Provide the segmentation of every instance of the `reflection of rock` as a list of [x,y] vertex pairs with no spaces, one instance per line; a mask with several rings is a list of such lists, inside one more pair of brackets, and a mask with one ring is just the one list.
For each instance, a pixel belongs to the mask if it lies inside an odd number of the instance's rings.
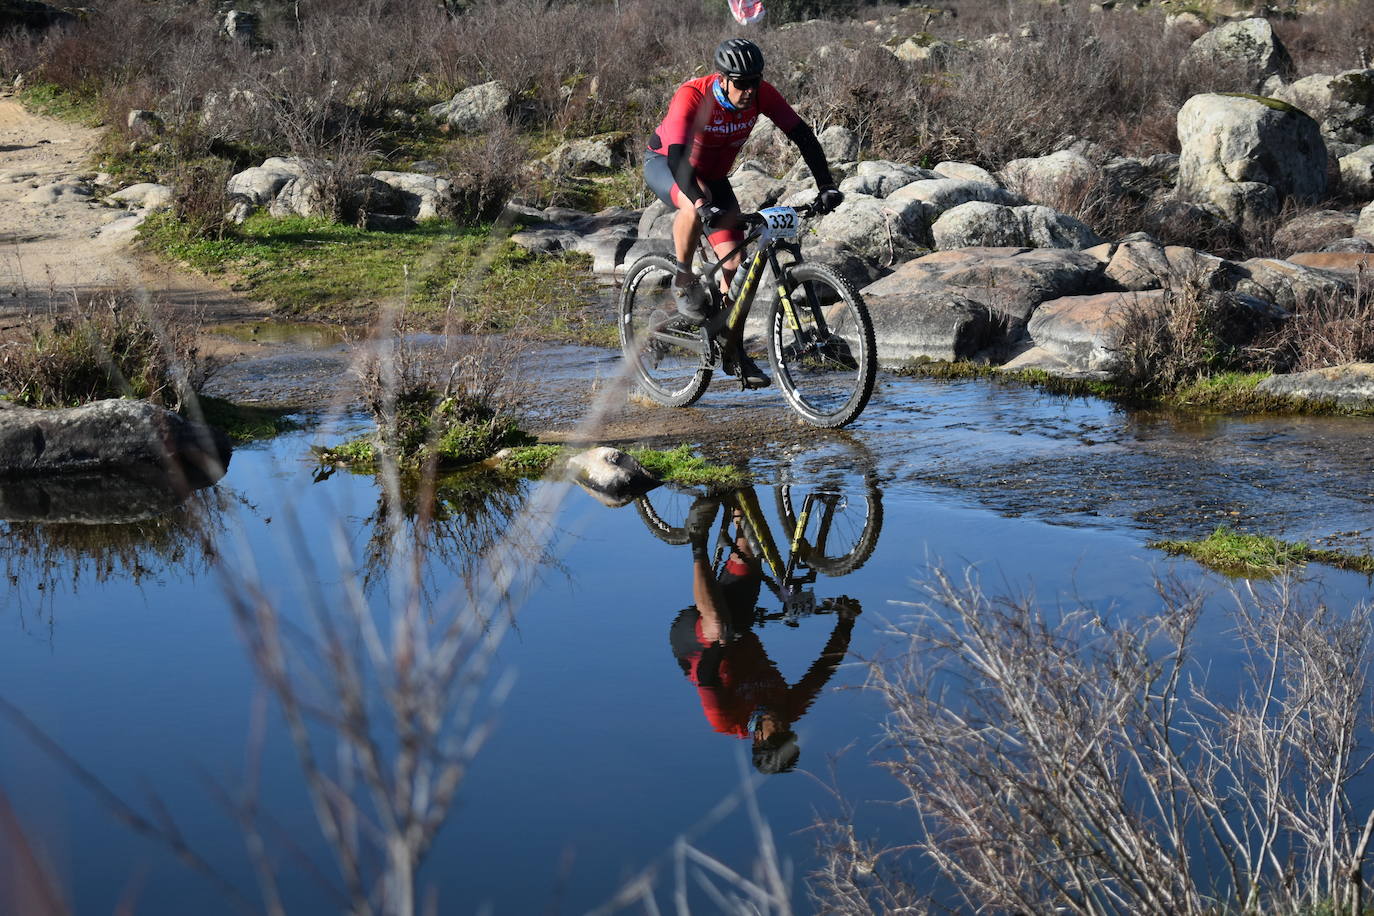
[[570,459],[568,465],[574,480],[595,497],[606,505],[615,507],[622,506],[660,485],[661,481],[657,480],[632,457],[615,448],[600,446],[588,450]]
[[194,472],[218,478],[230,462],[231,447],[223,432],[190,422],[173,412],[145,401],[110,399],[70,409],[44,410],[0,405],[0,478],[65,473],[85,473],[125,467],[145,467],[179,475]]
[[153,468],[132,468],[127,470],[58,475],[40,478],[0,479],[0,521],[12,523],[128,524],[162,516],[177,508],[192,491],[213,484],[215,479],[200,474],[192,475],[194,479],[173,478]]

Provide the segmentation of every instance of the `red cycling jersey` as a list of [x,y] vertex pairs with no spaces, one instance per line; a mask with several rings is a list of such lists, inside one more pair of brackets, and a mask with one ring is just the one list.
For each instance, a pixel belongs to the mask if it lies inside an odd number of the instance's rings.
[[714,96],[713,86],[721,77],[717,73],[685,82],[673,95],[667,114],[651,138],[649,150],[666,155],[671,145],[690,146],[689,160],[699,178],[707,181],[721,179],[728,174],[741,148],[749,136],[760,114],[767,116],[786,134],[802,121],[776,89],[766,81],[760,83],[754,107],[734,112],[721,106]]

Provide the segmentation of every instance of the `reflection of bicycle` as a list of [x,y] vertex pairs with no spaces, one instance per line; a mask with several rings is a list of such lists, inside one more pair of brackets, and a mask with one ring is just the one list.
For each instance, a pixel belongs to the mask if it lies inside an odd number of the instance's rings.
[[[819,573],[837,577],[860,569],[875,549],[882,522],[881,496],[875,486],[866,483],[862,494],[854,497],[832,488],[784,484],[774,487],[777,515],[785,529],[787,552],[783,554],[766,519],[754,487],[745,487],[720,495],[724,507],[711,565],[719,576],[734,540],[728,531],[733,519],[766,569],[762,579],[783,605],[780,612],[756,611],[756,623],[779,620],[794,627],[801,617],[844,610],[845,597],[817,601],[812,589]],[[701,495],[699,491],[681,488],[656,491],[637,500],[637,509],[651,531],[667,543],[681,545],[690,541],[685,521],[690,504]]]
[[[790,407],[807,423],[819,427],[841,427],[855,420],[872,394],[876,373],[876,347],[872,324],[862,298],[841,276],[825,265],[804,262],[798,238],[803,220],[814,214],[814,208],[772,207],[743,217],[748,234],[732,252],[697,276],[711,298],[706,324],[698,326],[678,316],[671,290],[677,270],[674,258],[650,254],[636,260],[627,271],[620,306],[620,341],[642,390],[655,402],[668,406],[688,406],[703,395],[722,356],[719,337],[738,340],[766,267],[779,280],[776,300],[771,304],[764,326],[764,344],[779,387]],[[733,307],[724,308],[716,277],[723,262],[755,241],[759,243],[751,259],[740,270]],[[789,256],[785,267],[779,260],[779,252]]]

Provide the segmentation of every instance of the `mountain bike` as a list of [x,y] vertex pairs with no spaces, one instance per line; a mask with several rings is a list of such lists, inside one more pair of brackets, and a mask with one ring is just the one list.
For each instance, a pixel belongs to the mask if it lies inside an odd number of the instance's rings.
[[[743,215],[746,238],[724,258],[710,263],[696,275],[710,299],[707,322],[698,325],[678,315],[671,291],[678,265],[672,257],[651,254],[639,258],[628,268],[620,300],[619,333],[622,348],[643,393],[661,406],[689,406],[703,395],[722,359],[720,339],[739,339],[766,269],[776,281],[777,294],[765,318],[763,342],[779,389],[790,407],[808,425],[825,428],[843,427],[859,416],[871,396],[876,376],[876,345],[872,323],[861,295],[829,266],[804,261],[799,240],[805,220],[817,214],[813,205],[797,208],[778,206]],[[721,296],[717,279],[722,263],[756,242],[758,246],[736,279],[733,303]]]
[[[782,612],[756,611],[757,622],[780,619],[793,626],[800,617],[834,610],[832,600],[817,602],[812,588],[818,573],[835,578],[856,571],[871,557],[881,531],[883,516],[881,494],[871,473],[856,481],[852,473],[836,474],[803,482],[784,482],[773,486],[776,517],[781,526],[781,537],[775,537],[753,486],[715,494],[727,508],[722,515],[713,564],[718,573],[733,539],[727,534],[733,510],[738,510],[738,526],[767,570],[763,581],[781,602]],[[705,488],[665,486],[636,500],[636,509],[652,534],[670,544],[685,545],[691,540],[685,526],[691,504],[706,493]],[[815,457],[827,461],[833,456],[823,451]]]

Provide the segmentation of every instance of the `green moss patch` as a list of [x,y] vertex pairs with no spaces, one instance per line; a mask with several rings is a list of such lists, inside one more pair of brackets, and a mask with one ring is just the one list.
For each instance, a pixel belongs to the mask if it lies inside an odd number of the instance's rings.
[[1267,536],[1242,533],[1221,525],[1205,539],[1198,541],[1169,540],[1154,542],[1149,545],[1173,555],[1186,555],[1205,566],[1230,575],[1250,577],[1275,575],[1292,566],[1310,562],[1316,562],[1347,570],[1374,574],[1374,556],[1351,554],[1340,551],[1314,548],[1303,542],[1288,542]]
[[670,450],[659,450],[643,448],[629,450],[628,454],[640,463],[646,470],[663,481],[692,486],[703,486],[728,488],[746,485],[750,481],[747,473],[737,467],[714,464],[694,453],[690,445],[685,444]]
[[493,234],[491,226],[463,227],[437,220],[403,231],[371,231],[317,219],[298,218],[275,219],[257,214],[224,239],[195,239],[185,226],[165,214],[150,218],[143,231],[145,246],[205,274],[229,276],[235,288],[274,305],[282,314],[314,320],[369,321],[381,302],[403,300],[418,319],[460,331],[491,332],[519,329],[545,338],[611,345],[616,333],[584,255],[535,255]]

